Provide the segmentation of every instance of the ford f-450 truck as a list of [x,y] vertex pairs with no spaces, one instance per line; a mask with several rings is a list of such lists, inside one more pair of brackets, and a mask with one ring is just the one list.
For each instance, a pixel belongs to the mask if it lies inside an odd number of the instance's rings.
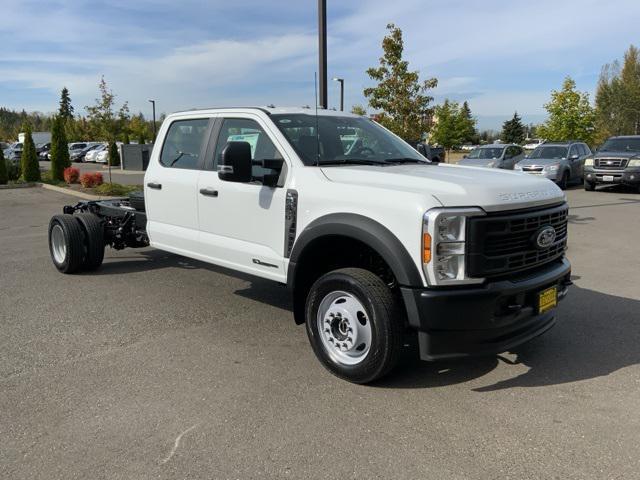
[[355,383],[368,383],[391,371],[409,335],[417,336],[421,359],[430,360],[502,352],[542,334],[555,323],[557,302],[565,296],[570,283],[570,265],[566,258],[568,207],[561,189],[548,180],[506,171],[432,163],[400,138],[368,118],[333,111],[290,108],[228,108],[171,113],[162,124],[145,176],[144,193],[125,199],[83,202],[67,207],[49,223],[49,244],[53,262],[60,272],[73,273],[99,268],[107,245],[116,249],[148,246],[286,284],[293,296],[293,318],[297,324],[305,324],[311,347],[324,366],[339,377]]

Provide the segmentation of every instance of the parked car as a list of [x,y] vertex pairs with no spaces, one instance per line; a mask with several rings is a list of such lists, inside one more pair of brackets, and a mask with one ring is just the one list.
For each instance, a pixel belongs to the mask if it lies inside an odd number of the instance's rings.
[[590,149],[584,142],[578,142],[568,141],[566,142],[547,142],[542,144],[523,160],[516,165],[515,169],[527,173],[542,176],[556,182],[563,190],[567,187],[569,183],[576,182],[581,183],[583,178],[583,168],[585,160],[591,153]]
[[106,149],[108,145],[106,144],[98,144],[96,147],[88,151],[84,157],[84,162],[96,162],[96,158],[98,154]]
[[73,162],[84,162],[86,154],[98,148],[102,144],[96,144],[94,143],[89,145],[82,149],[75,149],[70,152],[70,160]]
[[87,142],[74,142],[68,144],[68,149],[70,153],[71,153],[77,150],[81,150],[87,147],[88,146]]
[[478,146],[469,144],[465,144],[460,147],[460,149],[463,151],[470,151],[474,150]]
[[523,147],[526,150],[533,150],[545,142],[541,139],[526,139],[525,142],[526,142]]
[[599,183],[609,185],[616,184],[627,185],[636,188],[640,191],[640,136],[620,136],[609,138],[593,156],[587,158],[584,164],[584,190],[593,191]]
[[15,163],[20,162],[22,156],[23,150],[23,143],[17,142],[10,145],[8,149],[3,152],[6,160],[9,160]]
[[[315,114],[304,108],[225,108],[173,113],[163,123],[144,178],[144,199],[92,201],[68,205],[50,220],[48,238],[52,262],[61,273],[95,270],[102,264],[106,245],[119,249],[150,246],[289,286],[295,323],[306,325],[308,339],[318,360],[337,377],[356,383],[369,383],[389,373],[402,355],[405,336],[414,335],[422,360],[434,360],[507,351],[549,330],[556,322],[558,302],[567,296],[572,266],[566,258],[568,207],[563,192],[548,180],[496,170],[432,164],[407,143],[366,117],[327,110]],[[347,153],[338,131],[352,128],[364,145]]]
[[[95,155],[95,162],[98,163],[108,163],[109,151],[108,144],[107,144],[104,149]],[[118,151],[120,154],[120,147],[122,144],[122,142],[116,142],[116,146],[118,147]],[[248,136],[244,136],[242,137],[246,137]]]
[[524,158],[524,152],[521,146],[513,144],[492,144],[478,147],[471,152],[458,162],[458,165],[474,166],[481,167],[509,169],[513,169],[516,163]]
[[0,142],[0,150],[4,151],[3,152],[9,148],[10,146],[10,144],[5,142]]

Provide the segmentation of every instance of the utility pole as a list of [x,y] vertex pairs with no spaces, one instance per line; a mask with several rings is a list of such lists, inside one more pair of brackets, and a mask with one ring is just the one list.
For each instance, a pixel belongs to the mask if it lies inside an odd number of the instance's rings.
[[342,78],[333,78],[333,80],[339,82],[340,84],[340,111],[344,111],[344,79]]
[[156,135],[156,121],[155,104],[155,100],[148,100],[151,104],[152,102],[152,107],[153,131],[153,143],[155,143]]
[[323,109],[328,109],[327,79],[327,29],[326,6],[326,0],[318,0],[318,24],[319,46],[319,107]]

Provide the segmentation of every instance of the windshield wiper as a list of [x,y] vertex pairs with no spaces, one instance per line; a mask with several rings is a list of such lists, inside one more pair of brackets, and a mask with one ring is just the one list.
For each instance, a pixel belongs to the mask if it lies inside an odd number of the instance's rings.
[[427,160],[425,159],[426,160],[417,159],[409,157],[402,157],[400,158],[388,158],[383,161],[386,163],[399,163],[397,164],[406,163],[423,163],[427,164],[432,163]]
[[385,163],[382,161],[378,161],[366,159],[352,158],[351,159],[329,160],[320,161],[318,162],[320,166],[333,165],[345,165],[349,164],[358,165],[382,165]]

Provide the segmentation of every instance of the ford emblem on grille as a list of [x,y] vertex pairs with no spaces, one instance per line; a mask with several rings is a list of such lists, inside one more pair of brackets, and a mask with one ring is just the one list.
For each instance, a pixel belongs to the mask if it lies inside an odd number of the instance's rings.
[[544,249],[548,248],[553,245],[556,239],[556,231],[554,227],[550,226],[546,226],[539,230],[535,237],[535,242],[536,246],[540,249]]

